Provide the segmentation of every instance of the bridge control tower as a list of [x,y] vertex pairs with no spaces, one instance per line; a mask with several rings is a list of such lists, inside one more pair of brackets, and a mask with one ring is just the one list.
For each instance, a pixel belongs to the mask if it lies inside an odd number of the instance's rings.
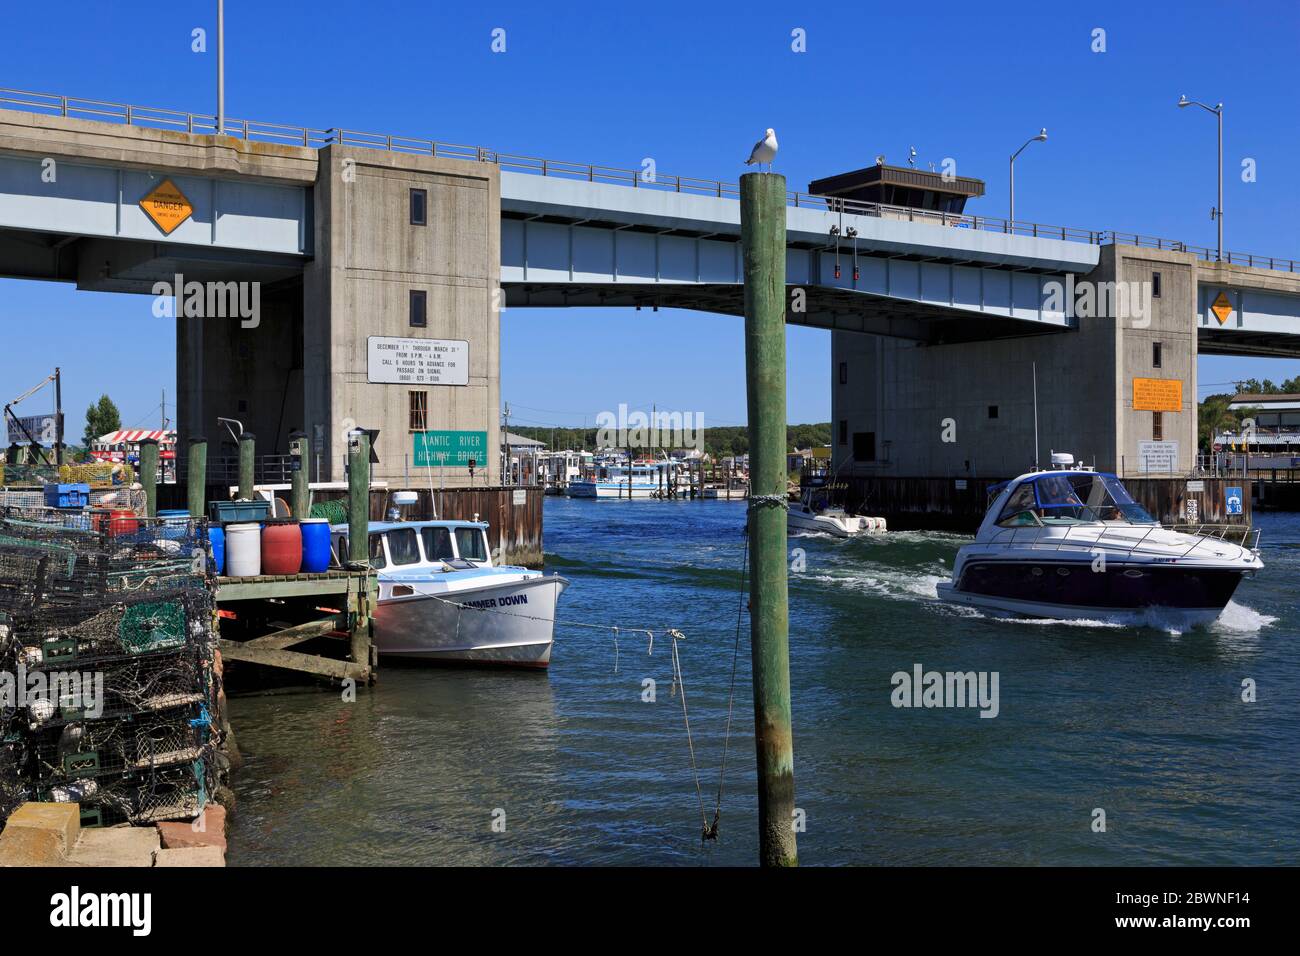
[[808,185],[809,194],[831,198],[830,208],[839,209],[850,203],[869,203],[949,214],[962,214],[968,199],[985,195],[985,185],[983,180],[884,164],[882,155],[873,166],[816,180]]

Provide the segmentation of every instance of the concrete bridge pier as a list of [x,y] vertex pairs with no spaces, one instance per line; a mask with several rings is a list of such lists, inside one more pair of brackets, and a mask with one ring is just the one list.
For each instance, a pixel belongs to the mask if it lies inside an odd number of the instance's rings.
[[[1072,283],[1076,328],[1049,334],[937,345],[849,332],[832,333],[832,465],[841,476],[977,478],[1014,476],[1035,466],[1034,378],[1036,365],[1038,465],[1047,466],[1051,449],[1070,452],[1083,462],[1130,475],[1141,473],[1142,442],[1173,442],[1169,471],[1186,475],[1196,460],[1196,364],[1197,360],[1196,259],[1189,254],[1110,244],[1102,248],[1097,268]],[[1121,283],[1125,291],[1099,305],[1097,295],[1111,296]],[[1072,292],[1069,278],[1063,280],[1063,294]],[[1147,409],[1153,398],[1162,411]]]

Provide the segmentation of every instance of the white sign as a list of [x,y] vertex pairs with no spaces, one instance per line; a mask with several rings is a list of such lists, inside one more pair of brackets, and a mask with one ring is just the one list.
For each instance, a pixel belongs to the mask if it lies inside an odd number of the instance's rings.
[[1203,493],[1205,490],[1205,484],[1203,480],[1188,480],[1186,487],[1187,492],[1192,493]]
[[512,497],[513,505],[518,506],[526,505],[527,497],[526,490],[522,489],[514,489]]
[[1199,505],[1197,499],[1186,499],[1185,504],[1186,518],[1189,524],[1196,524],[1199,520]]
[[1145,473],[1171,473],[1176,470],[1178,458],[1178,441],[1138,441],[1139,471]]
[[467,341],[399,337],[369,336],[367,340],[367,379],[369,383],[424,385],[468,385],[469,371],[469,345]]
[[967,490],[967,479],[955,479],[955,490]]

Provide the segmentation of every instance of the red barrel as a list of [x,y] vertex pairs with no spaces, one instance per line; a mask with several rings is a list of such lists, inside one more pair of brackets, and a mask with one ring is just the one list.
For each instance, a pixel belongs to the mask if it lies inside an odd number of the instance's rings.
[[111,512],[109,517],[108,534],[113,536],[134,534],[140,528],[135,512],[128,509],[116,509]]
[[302,558],[302,538],[301,529],[297,521],[284,523],[267,523],[263,530],[261,540],[261,574],[266,575],[286,575],[300,573]]

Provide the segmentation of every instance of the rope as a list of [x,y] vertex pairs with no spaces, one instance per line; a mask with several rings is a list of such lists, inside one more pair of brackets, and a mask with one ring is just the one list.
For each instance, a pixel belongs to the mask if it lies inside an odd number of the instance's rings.
[[746,537],[743,553],[739,592],[740,597],[738,605],[726,725],[714,817],[711,824],[705,824],[702,840],[717,840],[718,834],[728,752],[732,721],[742,621],[746,604],[745,595],[747,576],[748,537]]
[[684,682],[678,648],[678,642],[686,639],[682,632],[675,630],[669,630],[668,635],[672,641],[673,684],[672,693],[680,686],[682,708],[690,758],[702,823],[701,841],[716,837],[716,824],[711,830],[703,803],[702,792],[690,726]]
[[789,503],[787,495],[783,494],[775,494],[771,495],[751,495],[748,499],[748,510],[755,510],[759,507],[766,506],[773,506],[788,511]]

